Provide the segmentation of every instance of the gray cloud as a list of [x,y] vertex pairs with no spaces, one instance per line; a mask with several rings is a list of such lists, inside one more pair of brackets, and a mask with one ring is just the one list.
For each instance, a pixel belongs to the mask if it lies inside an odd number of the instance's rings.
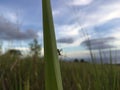
[[19,30],[17,26],[19,25],[10,22],[2,16],[0,16],[0,39],[7,40],[20,40],[31,39],[37,37],[38,37],[37,32],[35,32],[35,31],[31,29],[23,31],[21,31],[20,28]]
[[103,38],[95,39],[87,40],[82,42],[81,45],[87,48],[88,48],[89,45],[91,45],[91,48],[94,49],[105,49],[114,48],[115,46],[116,45],[112,45],[111,42],[115,42],[113,41],[117,40],[113,37],[106,37],[108,38]]
[[64,37],[57,40],[58,43],[63,43],[70,44],[74,42],[74,39],[71,37]]

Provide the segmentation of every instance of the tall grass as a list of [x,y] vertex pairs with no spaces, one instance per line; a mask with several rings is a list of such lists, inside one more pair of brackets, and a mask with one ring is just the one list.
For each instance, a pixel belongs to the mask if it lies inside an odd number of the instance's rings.
[[[95,70],[92,63],[71,62],[69,62],[61,61],[61,69],[63,84],[63,90],[120,90],[120,65],[113,65],[112,63],[112,70],[110,64],[96,64],[97,76]],[[13,58],[6,56],[1,56],[0,59],[0,90],[45,90],[45,73],[44,67],[46,62],[43,62],[39,59],[36,60],[36,71],[34,71],[33,62],[33,58],[30,58],[30,57],[20,60],[22,59],[17,59],[20,61],[16,64],[14,66],[12,70],[10,69],[14,63],[16,59],[14,58]],[[35,73],[37,72],[38,75],[36,77]]]

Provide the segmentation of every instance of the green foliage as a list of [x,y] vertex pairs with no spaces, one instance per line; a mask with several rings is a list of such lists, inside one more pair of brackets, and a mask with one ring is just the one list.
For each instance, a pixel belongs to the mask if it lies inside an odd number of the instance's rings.
[[[96,76],[96,72],[93,66],[94,65],[89,63],[85,63],[77,62],[79,63],[73,62],[61,62],[61,68],[63,84],[63,90],[120,90],[120,66],[118,65],[112,65],[112,69],[111,66],[111,64],[96,64],[97,75]],[[40,60],[35,60],[37,61],[36,65],[37,71],[34,70],[33,66],[33,62],[32,58],[29,57],[22,60],[17,60],[17,58],[13,58],[4,56],[1,56],[0,59],[0,90],[45,90],[45,69],[44,67],[45,63]],[[36,71],[38,75],[36,77],[35,75]]]
[[42,0],[43,17],[43,28],[44,34],[43,32],[44,36],[44,49],[45,65],[45,90],[63,90],[62,83],[60,68],[59,62],[58,59],[57,50],[56,41],[54,29],[54,25],[53,20],[51,7],[50,0]]
[[22,54],[20,50],[14,49],[10,49],[7,51],[6,52],[4,55],[8,55],[12,57],[18,57],[22,56]]
[[31,55],[37,57],[41,55],[41,45],[39,44],[37,39],[35,38],[32,43],[29,44],[30,48],[30,54],[33,54]]

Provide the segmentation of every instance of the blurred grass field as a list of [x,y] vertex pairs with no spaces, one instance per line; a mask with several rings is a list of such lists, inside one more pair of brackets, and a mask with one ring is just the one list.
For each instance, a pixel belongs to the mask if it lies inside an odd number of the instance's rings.
[[[74,62],[60,61],[62,75],[63,87],[64,90],[120,90],[120,67],[119,65],[105,64],[96,64],[80,62]],[[38,60],[37,58],[35,63],[34,60],[35,62],[34,58],[30,57],[27,57],[23,59],[21,59],[17,57],[12,57],[8,55],[7,56],[3,55],[5,56],[0,56],[0,90],[45,90],[44,70],[44,60],[38,58]]]

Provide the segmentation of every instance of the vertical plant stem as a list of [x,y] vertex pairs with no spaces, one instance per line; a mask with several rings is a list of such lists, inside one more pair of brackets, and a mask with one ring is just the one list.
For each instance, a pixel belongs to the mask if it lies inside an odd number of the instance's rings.
[[42,0],[43,17],[43,24],[44,40],[44,49],[45,65],[45,90],[63,90],[62,83],[60,68],[59,62],[58,59],[57,50],[56,41],[54,29],[54,25],[53,20],[51,7],[50,0]]

